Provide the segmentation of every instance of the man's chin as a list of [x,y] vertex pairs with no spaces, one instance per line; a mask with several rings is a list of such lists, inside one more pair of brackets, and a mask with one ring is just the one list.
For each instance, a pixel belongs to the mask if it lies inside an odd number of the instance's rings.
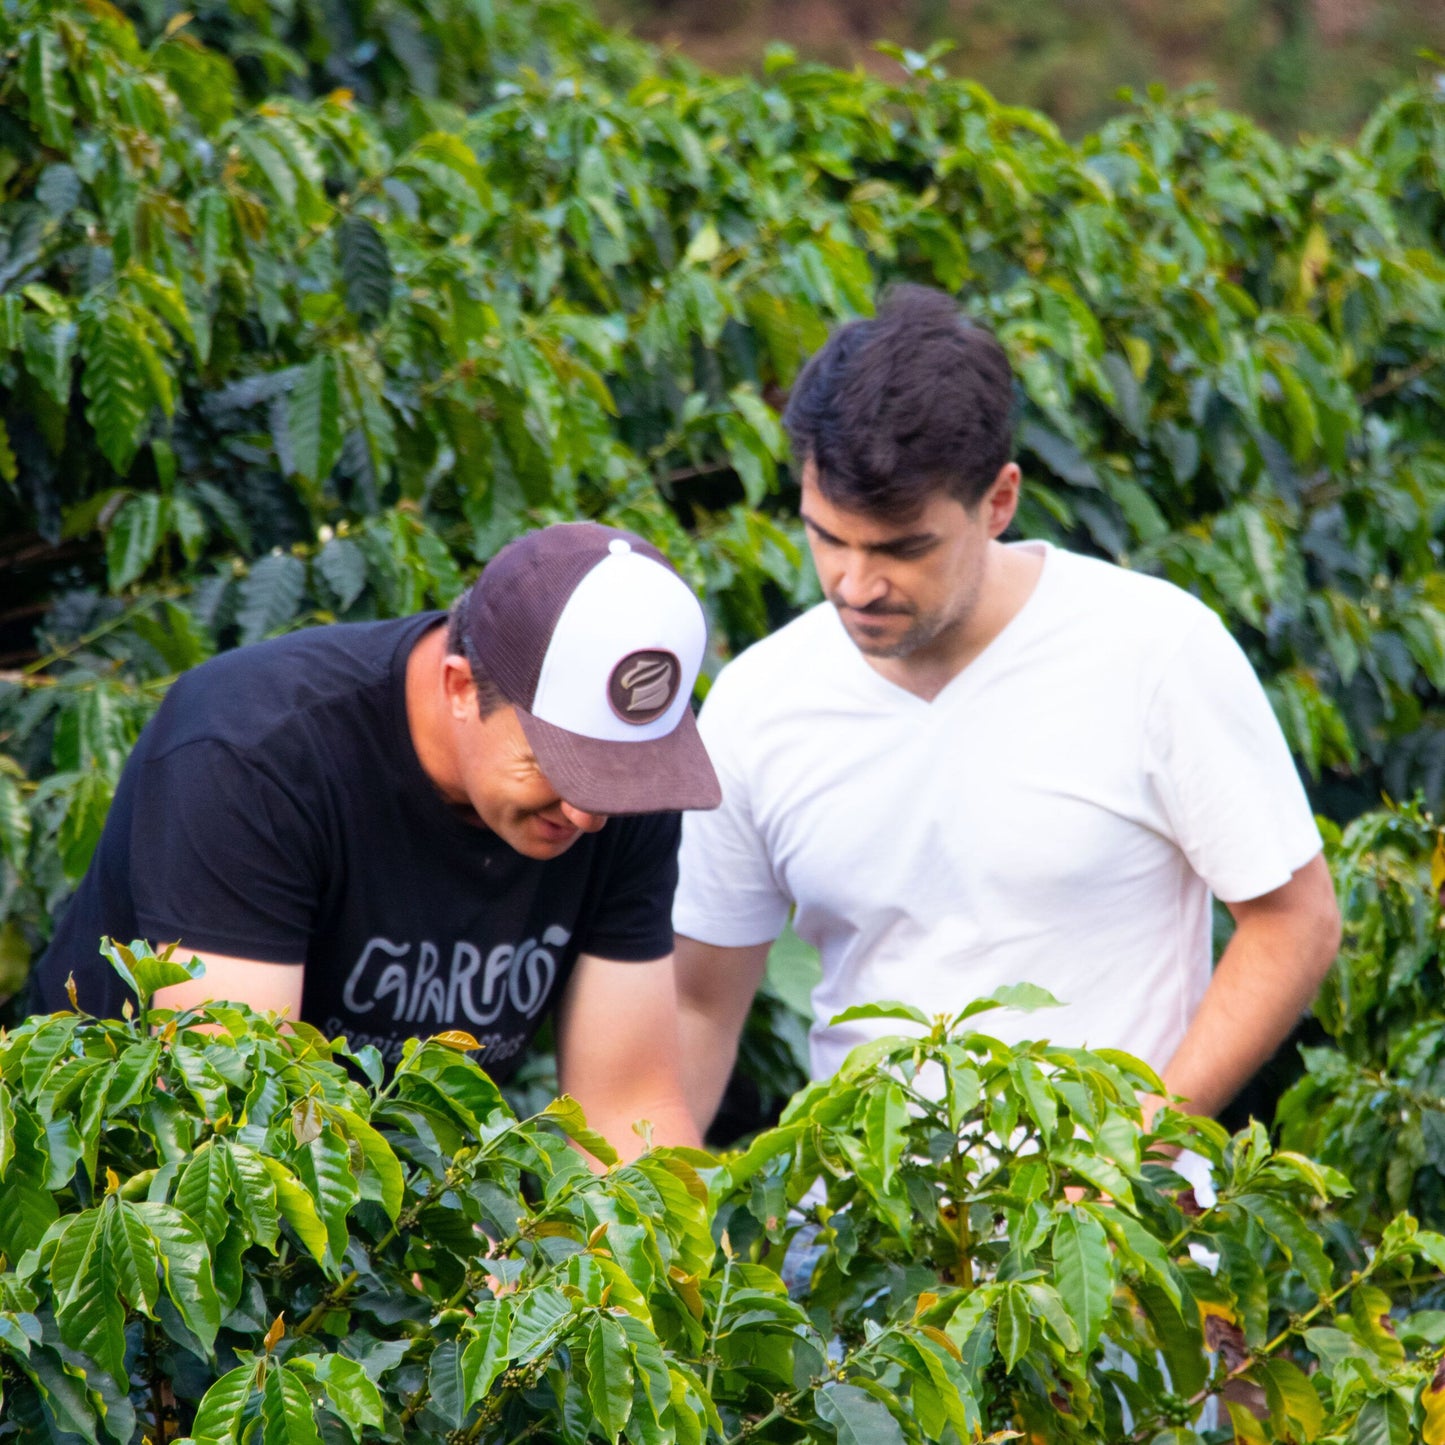
[[531,819],[519,836],[510,840],[514,848],[528,857],[541,861],[546,861],[559,856],[575,844],[581,835],[581,830],[574,828],[557,829],[546,824],[545,820]]
[[900,632],[884,627],[863,628],[845,621],[844,625],[850,639],[861,653],[868,657],[883,659],[903,657],[914,651],[917,644],[913,628]]

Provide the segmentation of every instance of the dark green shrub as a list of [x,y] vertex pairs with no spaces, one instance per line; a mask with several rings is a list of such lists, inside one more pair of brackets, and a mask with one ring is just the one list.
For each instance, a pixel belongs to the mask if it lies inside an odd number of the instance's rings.
[[[932,1023],[883,1005],[922,1034],[866,1046],[835,1079],[797,1097],[780,1127],[729,1159],[663,1149],[623,1166],[565,1098],[519,1121],[454,1034],[418,1045],[387,1080],[374,1057],[224,1003],[179,1014],[147,1006],[151,991],[191,972],[144,950],[110,947],[139,1004],[124,1021],[59,1012],[0,1035],[0,1439],[137,1442],[173,1438],[279,1445],[350,1440],[619,1440],[639,1445],[809,1441],[864,1445],[1018,1439],[1194,1445],[1200,1412],[1231,1378],[1263,1389],[1269,1418],[1233,1417],[1246,1441],[1445,1440],[1445,1391],[1433,1382],[1445,1334],[1436,1315],[1389,1327],[1385,1313],[1445,1268],[1445,1238],[1398,1217],[1367,1256],[1321,1218],[1345,1183],[1307,1157],[1271,1151],[1261,1128],[1236,1136],[1167,1112],[1143,1129],[1138,1094],[1158,1082],[1129,1056],[1000,1044],[976,1030],[992,1006],[1046,1001],[1024,987]],[[776,1269],[801,1203],[824,1228],[810,1295],[790,1299]],[[1202,1150],[1214,1165],[1219,1201],[1201,1212],[1161,1150],[1180,1142]],[[591,1150],[606,1167],[595,1175],[567,1140]],[[1196,1257],[1200,1246],[1221,1256],[1217,1273]]]

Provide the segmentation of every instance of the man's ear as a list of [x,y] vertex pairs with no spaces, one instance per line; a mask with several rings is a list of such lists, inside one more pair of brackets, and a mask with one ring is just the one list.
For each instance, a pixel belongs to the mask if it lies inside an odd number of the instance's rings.
[[988,520],[990,538],[997,538],[1008,528],[1017,510],[1021,483],[1021,470],[1017,463],[1010,462],[1000,469],[983,500],[983,504]]
[[442,659],[442,685],[450,714],[454,719],[461,720],[479,717],[477,691],[468,660],[460,654],[446,653]]

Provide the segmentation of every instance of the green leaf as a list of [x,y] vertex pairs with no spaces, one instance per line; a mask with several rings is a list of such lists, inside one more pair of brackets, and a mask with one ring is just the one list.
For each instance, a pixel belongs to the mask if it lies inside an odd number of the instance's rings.
[[247,1146],[233,1140],[224,1145],[231,1175],[231,1187],[235,1203],[245,1227],[253,1240],[265,1248],[274,1248],[279,1228],[276,1187],[268,1173],[263,1159]]
[[319,1264],[326,1264],[328,1234],[311,1195],[280,1161],[266,1156],[258,1156],[269,1174],[276,1191],[276,1203],[281,1215],[294,1230],[305,1247]]
[[1009,1065],[1009,1071],[1044,1139],[1049,1139],[1057,1128],[1058,1114],[1058,1103],[1042,1071],[1037,1065],[1028,1059],[1016,1059]]
[[332,1256],[338,1264],[344,1259],[349,1239],[348,1215],[360,1196],[358,1182],[351,1166],[350,1150],[334,1128],[328,1127],[296,1154],[297,1172],[307,1186],[315,1202],[318,1213],[325,1225]]
[[306,565],[296,556],[278,551],[261,558],[240,585],[241,601],[237,619],[241,630],[241,642],[246,643],[257,641],[294,620],[304,594],[306,581]]
[[909,1021],[926,1028],[931,1026],[932,1020],[920,1010],[910,1005],[895,1001],[883,1001],[875,1003],[853,1006],[832,1018],[829,1024],[834,1025],[857,1020],[894,1019]]
[[880,1183],[886,1190],[897,1170],[905,1146],[909,1115],[907,1099],[899,1085],[890,1080],[869,1093],[864,1115],[864,1141],[872,1158],[880,1167]]
[[214,1381],[203,1396],[191,1429],[192,1436],[199,1441],[215,1442],[219,1445],[229,1445],[240,1438],[240,1426],[256,1383],[256,1369],[253,1364],[231,1370]]
[[73,107],[65,60],[58,48],[55,34],[42,25],[32,30],[20,74],[20,82],[29,102],[31,121],[45,143],[58,151],[69,152],[73,144]]
[[365,1425],[380,1429],[384,1420],[384,1406],[380,1391],[358,1362],[338,1353],[323,1355],[316,1367],[315,1378],[324,1390],[331,1410],[357,1434]]
[[23,989],[31,971],[33,951],[25,931],[17,919],[12,918],[0,926],[0,998],[12,998]]
[[214,1267],[203,1236],[183,1213],[172,1206],[159,1203],[143,1203],[130,1206],[145,1223],[154,1237],[161,1261],[167,1292],[186,1325],[209,1352],[221,1325],[221,1307],[214,1281]]
[[1275,1241],[1315,1292],[1322,1295],[1330,1290],[1334,1271],[1322,1244],[1303,1218],[1272,1198],[1247,1192],[1235,1201],[1250,1214]]
[[2,418],[0,420],[0,478],[13,487],[19,477],[18,462],[11,444],[8,430]]
[[232,1175],[227,1151],[209,1139],[202,1144],[182,1171],[173,1197],[176,1207],[186,1214],[211,1246],[218,1244],[232,1221],[228,1205]]
[[336,595],[338,611],[345,612],[361,595],[367,584],[367,565],[364,553],[356,544],[347,538],[333,538],[324,544],[316,557],[316,567]]
[[1070,1211],[1060,1216],[1054,1230],[1052,1248],[1057,1289],[1088,1354],[1093,1352],[1112,1303],[1115,1284],[1113,1260],[1104,1230],[1095,1219]]
[[459,1430],[465,1418],[467,1410],[461,1364],[461,1352],[457,1340],[443,1340],[433,1351],[427,1365],[427,1387],[430,1408],[444,1424],[453,1430]]
[[430,591],[440,606],[448,607],[464,587],[463,579],[445,543],[424,525],[418,523],[414,539],[414,547],[428,577]]
[[1028,1348],[1031,1336],[1031,1319],[1027,1294],[1015,1286],[1005,1286],[998,1301],[996,1330],[998,1347],[1007,1369],[1010,1373]]
[[128,498],[116,513],[106,535],[106,550],[108,583],[112,592],[119,592],[141,577],[156,555],[164,539],[164,519],[167,508],[165,500],[156,494],[143,494]]
[[898,1422],[886,1406],[858,1386],[846,1383],[829,1382],[814,1394],[815,1406],[819,1418],[834,1427],[839,1445],[903,1445],[905,1437]]
[[106,1206],[106,1239],[113,1261],[120,1294],[125,1302],[153,1318],[160,1293],[157,1265],[157,1245],[144,1220],[129,1203],[122,1200]]
[[308,495],[317,497],[341,453],[342,441],[340,390],[336,362],[328,352],[318,352],[300,371],[288,397],[286,414],[289,445],[281,450],[283,456],[289,455],[292,471],[305,485]]
[[566,1135],[585,1149],[606,1166],[616,1165],[620,1157],[605,1137],[588,1127],[581,1105],[567,1094],[549,1103],[538,1117],[556,1122]]
[[62,1338],[69,1347],[89,1357],[121,1386],[127,1386],[125,1325],[126,1312],[120,1296],[118,1279],[107,1240],[106,1213],[115,1206],[108,1201],[104,1206],[84,1211],[72,1218],[60,1233],[50,1267],[51,1285],[55,1295],[56,1319]]
[[1305,1442],[1311,1442],[1319,1435],[1325,1420],[1324,1406],[1312,1383],[1295,1364],[1285,1359],[1271,1359],[1253,1368],[1250,1373],[1262,1384],[1275,1428],[1285,1437],[1296,1435]]
[[9,1090],[0,1086],[0,1182],[2,1182],[15,1153],[16,1118]]
[[0,1250],[10,1259],[19,1259],[26,1250],[38,1245],[59,1215],[59,1206],[47,1185],[48,1161],[44,1131],[28,1109],[21,1108],[15,1116],[13,1153],[4,1179],[3,1206],[0,1210]]
[[634,1369],[626,1335],[619,1324],[607,1314],[598,1314],[588,1339],[585,1354],[588,1377],[588,1395],[597,1423],[608,1438],[615,1442],[630,1417],[633,1399]]
[[26,371],[63,413],[69,406],[72,383],[72,366],[80,331],[67,312],[53,316],[41,313],[31,312],[25,316],[22,342]]
[[722,249],[721,238],[715,224],[710,220],[706,220],[699,228],[690,240],[683,257],[684,263],[705,265],[713,261]]
[[1184,1309],[1182,1292],[1164,1245],[1127,1211],[1116,1208],[1088,1204],[1080,1206],[1099,1222],[1113,1241],[1126,1268],[1147,1278],[1165,1294],[1176,1310]]
[[511,1305],[506,1299],[483,1299],[476,1304],[473,1317],[467,1327],[469,1338],[462,1359],[463,1381],[468,1408],[480,1403],[510,1361]]
[[263,1390],[261,1412],[262,1428],[261,1445],[322,1445],[314,1423],[312,1403],[301,1377],[286,1365],[278,1365],[268,1370]]
[[1029,1302],[1032,1313],[1046,1321],[1065,1350],[1073,1355],[1081,1349],[1081,1339],[1073,1320],[1065,1309],[1058,1291],[1050,1285],[1039,1283],[1026,1283],[1021,1286]]
[[1001,986],[986,997],[975,1000],[966,1006],[956,1019],[956,1024],[978,1014],[1002,1007],[1027,1012],[1064,1006],[1050,992],[1038,986],[1026,982]]
[[384,396],[384,376],[374,357],[352,350],[343,354],[341,375],[343,396],[348,415],[359,431],[365,446],[365,460],[370,466],[372,484],[378,487],[387,479],[397,448],[395,426]]
[[736,416],[725,415],[719,419],[718,426],[733,468],[742,484],[748,506],[759,508],[775,485],[776,471],[773,458],[753,428]]
[[89,1386],[82,1370],[63,1361],[54,1350],[39,1349],[20,1367],[40,1391],[46,1411],[60,1431],[79,1436],[91,1445],[98,1445],[97,1429],[105,1407],[100,1393]]
[[1351,1437],[1351,1445],[1416,1445],[1416,1438],[1412,1429],[1409,1410],[1394,1394],[1388,1394],[1368,1400],[1357,1417]]
[[195,329],[181,289],[169,278],[133,264],[127,271],[125,278],[139,293],[144,303],[159,316],[185,341],[194,348],[196,344]]
[[102,452],[118,474],[126,475],[145,434],[151,410],[151,390],[145,362],[156,357],[153,346],[125,305],[114,301],[97,314],[87,314],[81,329],[81,349],[84,365],[81,385],[88,401],[87,414]]
[[194,980],[204,975],[204,965],[193,956],[185,959],[157,956],[146,942],[138,940],[129,945],[107,938],[101,940],[100,950],[135,995],[141,1008],[148,1009],[153,995],[160,989]]
[[1055,1150],[1053,1158],[1056,1165],[1071,1170],[1106,1196],[1130,1206],[1133,1201],[1133,1190],[1128,1178],[1121,1169],[1110,1160],[1083,1148],[1072,1146]]
[[386,318],[391,305],[392,267],[385,239],[375,223],[362,216],[351,215],[342,223],[337,232],[338,262],[343,276],[347,308],[365,325]]
[[395,1221],[402,1207],[405,1185],[401,1165],[390,1145],[372,1125],[352,1110],[333,1106],[329,1111],[331,1117],[339,1123],[346,1137],[359,1145],[366,1167],[359,1181],[360,1197],[374,1199],[381,1203],[390,1220]]
[[730,399],[757,435],[770,455],[776,459],[783,459],[788,453],[787,438],[777,414],[772,409],[750,386],[737,386],[729,392]]
[[13,870],[19,873],[23,870],[28,853],[31,834],[31,819],[18,781],[8,773],[0,773],[0,852]]

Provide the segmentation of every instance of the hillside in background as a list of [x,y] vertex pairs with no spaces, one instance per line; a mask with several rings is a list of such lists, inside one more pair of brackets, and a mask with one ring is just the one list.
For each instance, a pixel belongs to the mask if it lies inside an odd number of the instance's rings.
[[608,17],[717,69],[740,70],[757,65],[770,43],[788,44],[802,56],[845,66],[887,67],[873,45],[880,38],[919,49],[944,40],[956,46],[946,61],[951,74],[979,81],[1005,102],[1041,109],[1074,135],[1119,111],[1117,92],[1127,86],[1213,84],[1223,102],[1247,111],[1281,135],[1353,133],[1385,93],[1429,66],[1420,51],[1445,52],[1445,5],[1439,0],[1034,0],[1026,6],[1007,0],[605,0]]

